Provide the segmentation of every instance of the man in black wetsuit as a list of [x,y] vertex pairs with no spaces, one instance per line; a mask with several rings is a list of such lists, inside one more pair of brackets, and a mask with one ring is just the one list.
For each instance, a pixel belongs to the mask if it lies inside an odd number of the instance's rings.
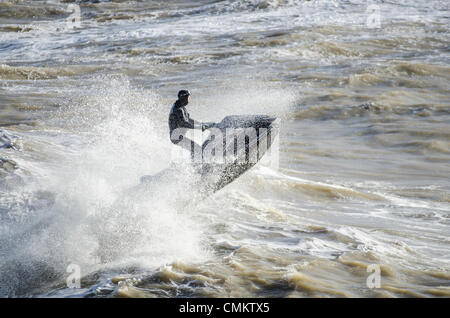
[[185,107],[190,101],[190,92],[187,90],[182,90],[178,92],[178,100],[173,105],[169,114],[169,120],[170,136],[171,142],[184,148],[191,152],[191,158],[202,158],[202,146],[191,140],[185,137],[186,129],[200,129],[203,131],[212,127],[214,123],[205,122],[205,123],[196,121],[190,118],[190,116]]

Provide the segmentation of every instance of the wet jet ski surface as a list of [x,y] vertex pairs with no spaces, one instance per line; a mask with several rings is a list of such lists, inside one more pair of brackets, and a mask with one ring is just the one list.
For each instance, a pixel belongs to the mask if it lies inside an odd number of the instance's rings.
[[177,183],[174,189],[191,189],[195,188],[195,192],[201,197],[207,196],[221,189],[239,177],[255,165],[270,150],[279,131],[280,119],[264,115],[234,115],[226,117],[209,130],[210,136],[204,144],[202,154],[191,161],[182,163],[172,163],[170,167],[154,175],[141,177],[141,184],[168,183]]

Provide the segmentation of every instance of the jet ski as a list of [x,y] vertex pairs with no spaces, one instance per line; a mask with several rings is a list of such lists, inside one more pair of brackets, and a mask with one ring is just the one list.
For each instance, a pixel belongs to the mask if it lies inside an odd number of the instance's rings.
[[[271,148],[275,139],[279,132],[280,119],[265,115],[235,115],[225,117],[222,121],[207,129],[211,136],[203,143],[201,156],[188,163],[181,163],[173,164],[168,168],[155,175],[141,177],[141,183],[146,184],[158,182],[162,183],[169,182],[177,183],[181,188],[194,187],[201,197],[207,196],[221,189],[236,179],[255,165]],[[187,176],[186,169],[188,169],[191,177],[180,180],[179,175]]]
[[236,115],[225,117],[221,122],[213,126],[212,130],[219,130],[221,134],[214,133],[211,141],[207,141],[203,146],[203,161],[201,167],[201,172],[207,192],[215,192],[222,188],[237,178],[259,162],[266,153],[271,147],[275,138],[279,132],[279,119],[265,115],[251,115],[241,116]]

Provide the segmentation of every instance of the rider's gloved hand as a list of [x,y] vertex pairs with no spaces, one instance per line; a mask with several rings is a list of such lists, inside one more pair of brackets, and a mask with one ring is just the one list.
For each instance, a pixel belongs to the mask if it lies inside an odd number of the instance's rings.
[[212,122],[204,122],[206,123],[202,123],[202,131],[206,130],[213,127],[216,124]]

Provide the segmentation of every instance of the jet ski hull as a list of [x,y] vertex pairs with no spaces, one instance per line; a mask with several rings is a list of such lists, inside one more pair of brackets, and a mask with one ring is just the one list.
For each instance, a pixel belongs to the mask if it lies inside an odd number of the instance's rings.
[[[223,133],[221,137],[215,143],[215,147],[208,144],[204,150],[203,157],[204,160],[201,166],[202,180],[205,186],[206,192],[216,192],[236,179],[255,165],[271,148],[275,139],[279,132],[280,119],[263,115],[255,115],[253,116],[230,116],[226,117],[217,126]],[[222,148],[223,150],[221,162],[216,162],[214,156],[211,161],[205,153],[208,148]]]

